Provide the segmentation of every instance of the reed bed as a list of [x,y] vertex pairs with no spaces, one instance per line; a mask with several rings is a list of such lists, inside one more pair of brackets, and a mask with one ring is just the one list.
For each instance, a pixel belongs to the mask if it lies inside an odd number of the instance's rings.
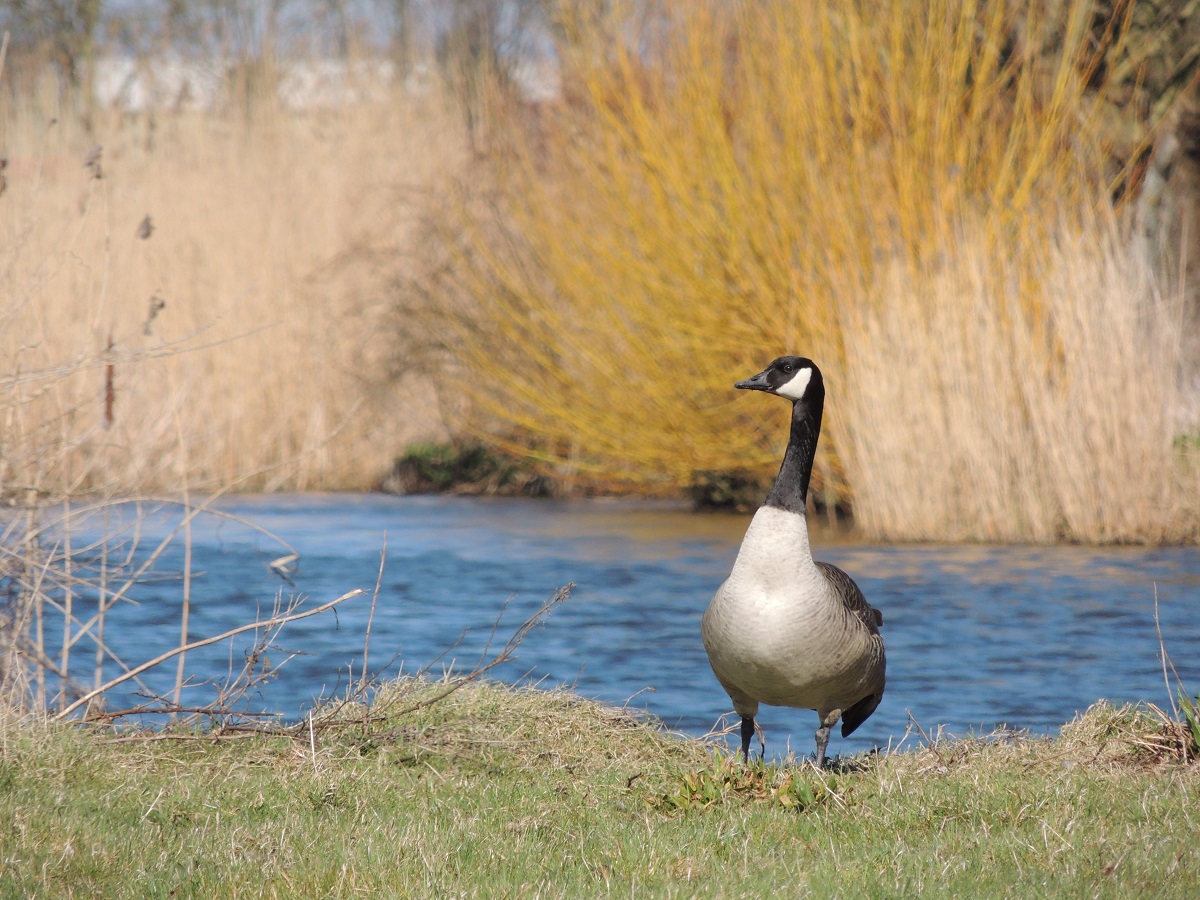
[[847,330],[857,345],[847,351],[839,399],[846,428],[845,458],[854,489],[857,523],[869,533],[913,540],[1004,540],[1015,536],[1035,541],[1148,542],[1194,537],[1197,518],[1195,471],[1176,437],[1181,429],[1179,383],[1182,299],[1159,294],[1149,270],[1115,227],[1107,233],[1062,230],[1047,248],[1037,290],[1040,315],[1026,313],[1018,296],[1019,266],[996,252],[985,260],[977,243],[947,271],[924,277],[895,271],[876,289],[884,303],[847,310]]
[[391,338],[405,327],[389,317],[389,284],[407,263],[404,253],[417,216],[440,179],[464,163],[459,127],[440,98],[410,96],[398,89],[384,100],[305,114],[286,113],[263,100],[211,112],[125,114],[101,110],[86,117],[49,89],[0,103],[0,139],[9,160],[0,226],[2,304],[0,318],[0,492],[10,495],[21,487],[54,494],[133,494],[177,487],[261,489],[365,488],[380,481],[394,456],[411,439],[446,436],[427,383],[394,356]]
[[[473,94],[469,136],[453,99],[436,88],[321,112],[289,113],[246,90],[215,112],[82,113],[58,92],[35,88],[0,100],[0,138],[9,160],[1,221],[0,495],[30,499],[179,490],[369,488],[380,483],[405,445],[467,432],[537,463],[561,488],[675,495],[705,482],[763,483],[778,464],[786,409],[735,396],[730,385],[781,352],[806,352],[825,369],[831,397],[813,487],[830,508],[850,504],[863,531],[874,538],[1122,541],[1193,540],[1200,530],[1197,402],[1178,388],[1187,360],[1182,296],[1141,260],[1127,210],[1114,199],[1138,188],[1109,141],[1104,74],[1126,57],[1122,16],[1096,17],[1091,4],[935,4],[915,15],[911,2],[811,4],[774,0],[765,4],[658,4],[594,15],[567,5],[560,23],[563,97],[533,109],[495,79]],[[462,404],[444,407],[435,388],[447,366]]]

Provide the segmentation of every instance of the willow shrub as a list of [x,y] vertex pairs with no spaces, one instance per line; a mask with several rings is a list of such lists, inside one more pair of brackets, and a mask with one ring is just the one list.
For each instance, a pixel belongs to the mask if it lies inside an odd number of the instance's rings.
[[[1082,264],[1101,285],[1115,254],[1109,164],[1094,102],[1103,60],[1120,29],[1098,30],[1089,3],[1069,2],[1052,17],[1041,3],[883,2],[772,0],[761,3],[667,3],[639,20],[626,8],[606,18],[564,18],[565,101],[539,118],[535,136],[497,133],[499,171],[494,202],[476,205],[459,226],[451,272],[471,301],[455,334],[479,420],[513,447],[553,463],[648,490],[691,482],[706,472],[773,473],[785,438],[786,405],[733,394],[732,385],[784,351],[810,354],[825,370],[830,399],[815,484],[828,494],[851,493],[858,518],[876,533],[918,537],[1142,537],[1162,531],[1161,517],[1098,527],[1121,485],[1088,478],[1090,512],[1078,513],[1066,498],[1045,495],[1064,457],[1114,449],[1091,432],[1080,443],[1067,427],[1040,434],[1038,395],[1066,390],[1072,402],[1112,404],[1103,392],[1072,392],[1078,358],[1101,353],[1072,321],[1111,312],[1085,291],[1062,295],[1062,272]],[[996,503],[976,502],[975,492],[1033,477]],[[1117,303],[1143,303],[1147,284],[1124,279]],[[1015,435],[1015,446],[996,446],[993,430],[974,426],[999,420]],[[1129,470],[1147,452],[1143,446],[1110,467]],[[938,471],[941,497],[916,489]],[[984,380],[970,374],[983,358],[997,361]],[[946,383],[935,392],[918,375],[930,371]],[[1023,445],[1030,459],[1015,468],[1006,460]],[[1170,435],[1146,435],[1157,453]]]

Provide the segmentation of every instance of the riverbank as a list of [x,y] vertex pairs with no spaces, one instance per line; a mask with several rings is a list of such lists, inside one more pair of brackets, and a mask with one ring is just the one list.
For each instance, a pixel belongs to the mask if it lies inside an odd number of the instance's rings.
[[627,896],[916,895],[1193,896],[1200,885],[1200,772],[1183,731],[1149,708],[1095,706],[1051,740],[1014,734],[928,743],[909,751],[841,759],[838,769],[821,774],[804,764],[745,771],[700,742],[671,736],[654,723],[569,694],[475,683],[423,708],[438,686],[397,681],[381,690],[371,707],[343,710],[343,726],[290,735],[127,734],[6,722],[0,728],[0,891],[4,895],[203,896]]

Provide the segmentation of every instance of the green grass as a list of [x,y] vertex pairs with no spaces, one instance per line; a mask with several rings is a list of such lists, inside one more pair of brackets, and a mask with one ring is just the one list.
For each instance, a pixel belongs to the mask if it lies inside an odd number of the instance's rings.
[[939,743],[931,748],[844,760],[836,771],[819,773],[807,765],[744,768],[718,752],[610,708],[563,693],[474,684],[425,709],[398,715],[436,687],[404,681],[381,692],[367,718],[315,734],[315,756],[306,733],[295,738],[267,737],[115,740],[113,733],[7,723],[0,732],[0,895],[137,897],[716,896],[1196,896],[1200,886],[1200,775],[1181,727],[1146,709],[1096,706],[1053,740],[1013,735]]

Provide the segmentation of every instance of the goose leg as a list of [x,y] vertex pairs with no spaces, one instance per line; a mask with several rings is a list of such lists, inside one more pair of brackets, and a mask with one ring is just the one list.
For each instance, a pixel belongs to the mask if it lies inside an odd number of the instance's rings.
[[826,753],[830,731],[830,726],[823,724],[817,730],[815,735],[817,751],[816,764],[816,768],[823,768],[825,763]]
[[831,727],[835,725],[841,716],[841,709],[833,711],[822,717],[822,723],[815,733],[817,752],[816,764],[817,768],[824,768],[827,748]]
[[747,765],[749,762],[749,746],[755,730],[754,718],[751,716],[743,716],[741,719],[741,739],[743,760]]

